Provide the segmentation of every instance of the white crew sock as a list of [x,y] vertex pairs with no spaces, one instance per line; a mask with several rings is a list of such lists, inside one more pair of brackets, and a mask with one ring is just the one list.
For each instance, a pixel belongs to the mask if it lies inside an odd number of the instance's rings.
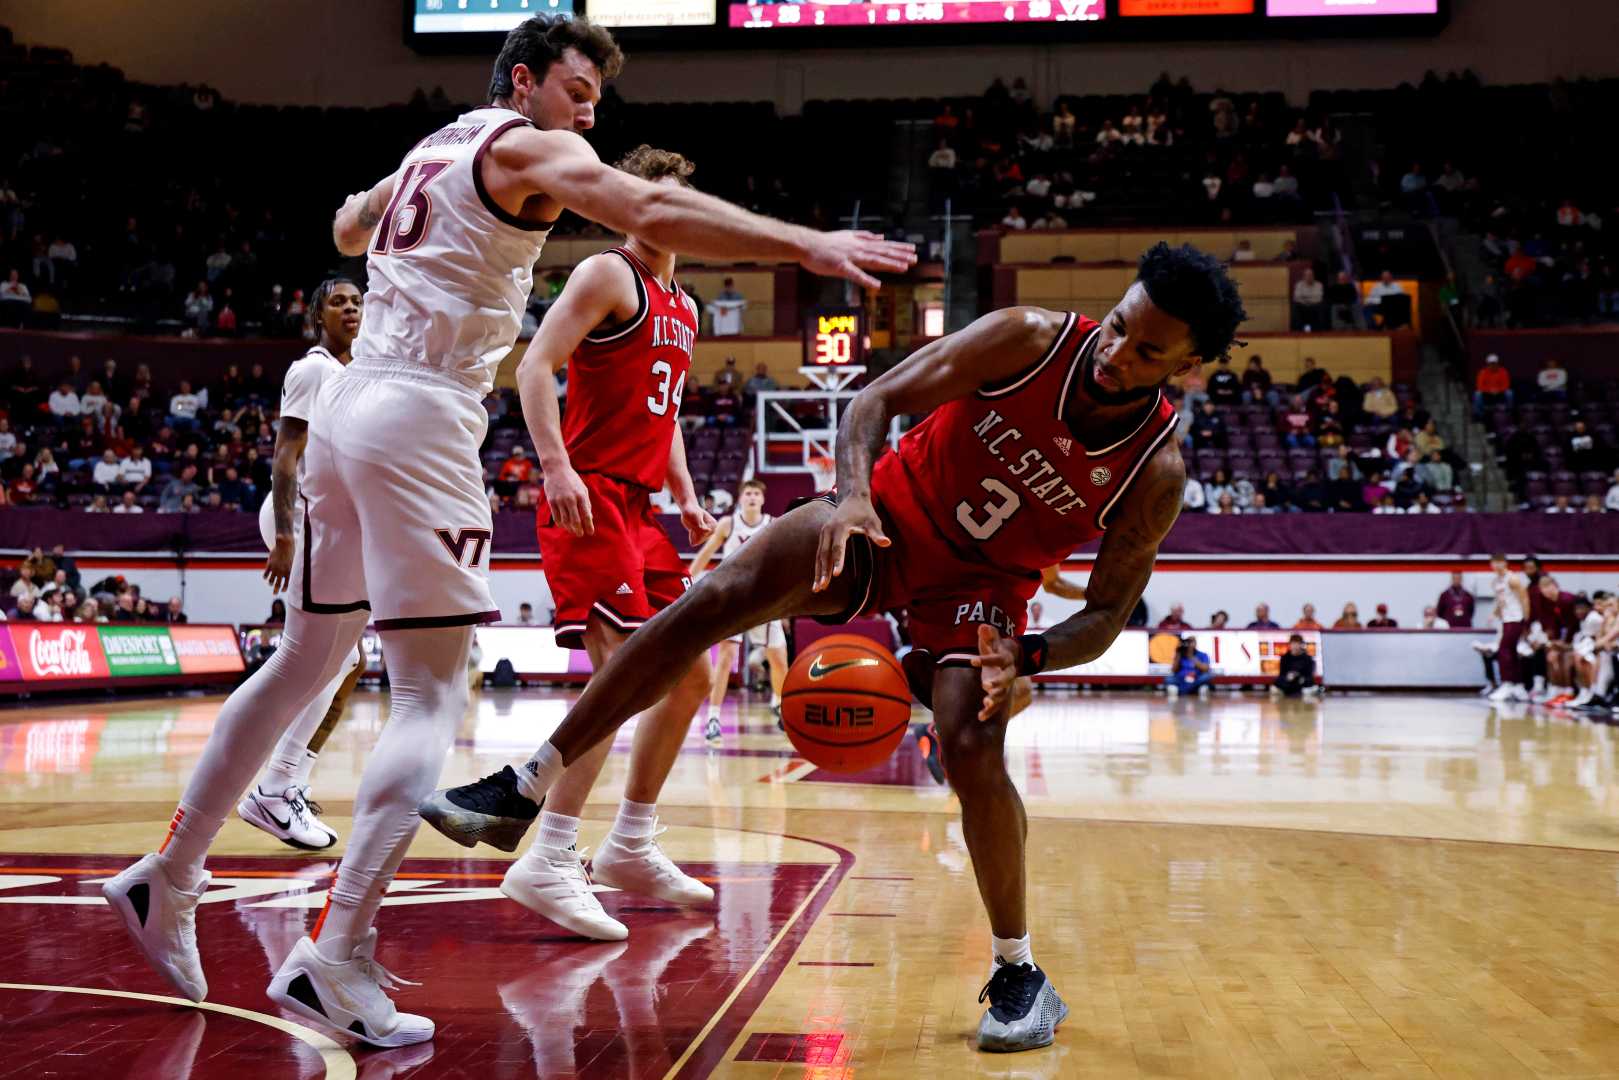
[[560,777],[565,767],[560,755],[551,743],[545,742],[524,766],[516,770],[519,792],[537,804],[542,803],[546,794]]
[[621,803],[611,831],[612,835],[620,840],[636,842],[650,838],[654,835],[656,822],[656,804],[634,802],[626,798]]
[[707,710],[707,720],[717,720],[720,715],[721,709],[720,705],[710,704]]
[[318,755],[304,748],[296,752],[296,759],[292,760],[278,755],[271,758],[258,782],[259,789],[263,794],[280,795],[288,788],[307,785],[309,776]]
[[992,936],[992,950],[994,959],[1006,964],[1034,964],[1029,936],[1027,934],[1018,938],[1004,938]]
[[565,849],[576,846],[581,819],[549,811],[542,811],[536,844],[559,849]]
[[223,824],[224,816],[212,816],[194,806],[189,806],[182,802],[175,812],[166,838],[158,850],[159,860],[171,881],[182,890],[193,891],[202,879],[204,863],[208,848]]

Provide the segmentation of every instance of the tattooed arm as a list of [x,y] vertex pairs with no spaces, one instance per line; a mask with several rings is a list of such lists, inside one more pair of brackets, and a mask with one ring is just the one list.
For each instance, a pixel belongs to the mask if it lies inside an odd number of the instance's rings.
[[368,191],[351,195],[337,214],[333,223],[333,238],[338,251],[346,256],[357,256],[365,253],[370,243],[372,235],[393,195],[397,174],[391,174]]
[[285,588],[291,575],[295,542],[293,514],[295,500],[298,496],[297,467],[307,444],[308,423],[301,419],[283,416],[279,422],[272,465],[272,484],[271,495],[275,534],[274,543],[263,576],[277,594]]

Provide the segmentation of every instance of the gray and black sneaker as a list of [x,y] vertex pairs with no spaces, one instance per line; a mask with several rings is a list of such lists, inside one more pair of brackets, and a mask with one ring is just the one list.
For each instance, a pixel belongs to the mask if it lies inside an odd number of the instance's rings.
[[1053,1042],[1056,1028],[1067,1016],[1068,1010],[1043,971],[1033,964],[1007,964],[997,959],[997,968],[979,996],[980,1003],[988,1001],[989,1007],[981,1020],[979,1031],[979,1049],[992,1052],[1016,1052],[1048,1046]]
[[435,791],[419,804],[418,811],[422,819],[448,838],[469,849],[482,842],[508,852],[516,851],[528,828],[539,813],[541,807],[520,793],[517,775],[509,765],[500,771],[467,785]]

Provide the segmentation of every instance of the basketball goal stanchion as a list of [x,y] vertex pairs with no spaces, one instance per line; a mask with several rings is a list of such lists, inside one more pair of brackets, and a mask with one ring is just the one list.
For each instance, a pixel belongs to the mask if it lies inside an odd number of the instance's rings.
[[[848,388],[868,369],[857,365],[824,366],[816,365],[797,369],[814,389],[761,391],[758,395],[755,416],[755,473],[807,473],[814,477],[817,490],[828,490],[833,484],[836,438],[843,411],[858,392]],[[821,406],[815,419],[800,417],[794,407],[801,402],[814,402]],[[775,460],[770,448],[783,445],[796,447],[798,452],[789,460]],[[895,446],[903,430],[896,417],[890,424],[889,443]]]

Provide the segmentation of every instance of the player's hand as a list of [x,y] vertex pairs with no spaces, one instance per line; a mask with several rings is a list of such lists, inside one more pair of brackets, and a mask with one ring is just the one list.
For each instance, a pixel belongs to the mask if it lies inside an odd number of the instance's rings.
[[844,567],[846,549],[850,536],[857,534],[864,535],[874,544],[886,548],[891,542],[884,532],[880,519],[870,498],[865,496],[850,496],[842,500],[820,531],[814,571],[812,591],[817,592],[823,591],[830,586],[832,578],[841,574]]
[[978,631],[979,656],[970,661],[979,670],[985,697],[977,718],[982,722],[991,721],[1011,700],[1021,658],[1021,645],[1017,639],[1002,636],[997,630],[986,624],[979,624]]
[[593,535],[594,529],[589,493],[580,476],[573,468],[565,466],[545,474],[544,490],[554,522],[575,536]]
[[694,502],[680,508],[681,521],[688,533],[689,541],[694,546],[702,544],[713,532],[717,525],[716,519],[698,503]]
[[801,266],[821,276],[846,278],[868,289],[878,289],[881,283],[866,270],[902,273],[915,264],[917,258],[915,245],[905,242],[890,241],[875,233],[854,230],[817,234],[808,252],[801,261]]
[[263,575],[264,579],[270,584],[273,594],[278,594],[286,588],[290,579],[294,554],[294,542],[292,537],[278,536],[267,560]]

